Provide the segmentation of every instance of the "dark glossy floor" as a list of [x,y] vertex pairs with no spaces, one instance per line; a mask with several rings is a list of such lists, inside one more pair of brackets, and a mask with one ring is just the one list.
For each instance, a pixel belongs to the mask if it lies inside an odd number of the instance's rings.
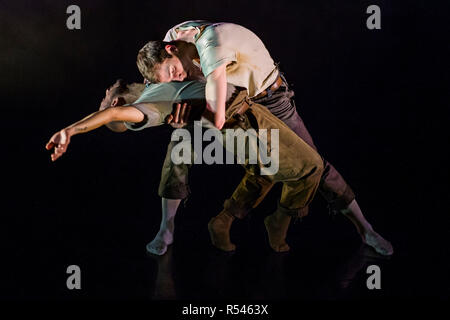
[[[366,213],[376,229],[394,244],[395,254],[388,258],[378,255],[370,248],[363,245],[350,222],[343,216],[330,217],[321,198],[314,200],[310,214],[303,221],[291,224],[288,239],[292,249],[289,253],[274,253],[269,249],[262,218],[272,211],[279,190],[275,189],[254,213],[245,220],[235,222],[232,229],[232,240],[238,245],[234,254],[220,252],[211,246],[206,226],[208,221],[220,208],[220,198],[212,200],[213,194],[206,184],[199,182],[199,175],[234,180],[239,180],[241,168],[233,167],[221,172],[216,167],[205,167],[194,168],[193,193],[185,207],[180,208],[176,221],[175,241],[164,256],[158,257],[146,253],[145,246],[156,232],[159,224],[159,199],[153,194],[143,197],[147,190],[114,183],[109,179],[107,184],[96,178],[84,179],[88,185],[82,190],[73,190],[68,181],[80,179],[70,173],[54,187],[36,191],[36,196],[28,199],[31,203],[16,205],[29,208],[28,214],[15,213],[10,225],[7,249],[8,259],[3,260],[6,289],[2,291],[2,299],[115,299],[236,301],[283,300],[317,300],[415,298],[448,299],[448,247],[439,245],[444,243],[444,234],[426,233],[428,225],[423,224],[423,233],[415,215],[401,223],[403,215],[393,216],[403,208],[393,205],[389,210],[373,207]],[[66,268],[73,264],[80,266],[82,274],[82,289],[71,291],[66,288]],[[381,268],[381,290],[367,290],[367,266],[374,264]],[[56,171],[73,164],[66,160]],[[95,188],[117,188],[102,191],[96,195]],[[58,182],[54,175],[47,183]],[[49,198],[44,198],[48,190]],[[420,239],[421,233],[427,237]]]

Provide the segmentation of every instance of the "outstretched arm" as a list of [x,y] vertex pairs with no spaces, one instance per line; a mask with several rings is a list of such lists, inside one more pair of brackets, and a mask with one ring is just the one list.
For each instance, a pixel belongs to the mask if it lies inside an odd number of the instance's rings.
[[[127,127],[125,125],[123,121],[114,121],[116,122],[112,122],[105,124],[105,126],[114,132],[119,132],[119,133],[127,131]],[[120,106],[124,104],[126,104],[126,102],[127,101],[123,100],[123,103],[120,105],[117,105],[118,101],[119,101],[120,97],[119,98],[115,98],[113,101],[117,99],[116,104],[116,105],[110,107],[113,107]],[[105,110],[108,107],[106,107],[102,104],[99,109],[99,111]]]
[[71,137],[77,134],[89,132],[101,126],[109,123],[113,121],[140,122],[144,119],[144,114],[136,108],[129,106],[125,107],[120,107],[108,108],[101,111],[98,111],[75,123],[54,134],[46,145],[47,150],[55,149],[51,157],[52,161],[55,161],[65,153],[70,142]]

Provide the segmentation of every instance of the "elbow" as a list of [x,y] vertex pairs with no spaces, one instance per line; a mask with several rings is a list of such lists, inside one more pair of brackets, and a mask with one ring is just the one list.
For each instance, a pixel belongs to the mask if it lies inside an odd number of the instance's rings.
[[121,133],[127,131],[127,127],[122,123],[124,122],[111,122],[105,125],[109,129],[114,132]]
[[109,107],[107,113],[107,117],[108,123],[110,122],[121,121],[121,111],[119,108],[113,107]]

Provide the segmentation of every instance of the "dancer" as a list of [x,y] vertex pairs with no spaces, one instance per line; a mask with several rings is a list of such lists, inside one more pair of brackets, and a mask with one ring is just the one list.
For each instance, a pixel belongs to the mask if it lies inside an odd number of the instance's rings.
[[[246,89],[253,102],[263,105],[312,147],[316,149],[312,138],[297,112],[293,98],[294,94],[261,40],[251,31],[239,25],[228,23],[213,23],[197,20],[179,24],[168,31],[164,41],[150,41],[138,52],[137,65],[144,78],[151,82],[183,81],[193,74],[198,74],[196,64],[206,77],[206,98],[209,108],[215,111],[215,125],[220,129],[224,122],[223,116],[225,108],[224,95],[226,82]],[[318,190],[328,203],[331,212],[341,212],[354,224],[363,242],[374,248],[379,253],[385,255],[393,255],[393,248],[390,242],[379,235],[365,218],[355,198],[353,191],[336,169],[324,159],[324,173]],[[179,204],[188,194],[188,167],[181,165],[176,166],[169,161],[162,175],[159,193],[163,200],[163,222],[166,217],[174,218]],[[153,241],[148,244],[147,249],[154,254],[163,254],[173,239],[173,228],[162,227]],[[209,228],[212,239],[229,232],[229,224],[220,221],[230,221],[229,217],[221,213],[210,221]],[[180,183],[164,184],[168,180],[178,180]],[[164,173],[178,175],[168,178]],[[267,184],[265,192],[269,191],[271,186]],[[177,186],[177,191],[172,190],[172,186]]]

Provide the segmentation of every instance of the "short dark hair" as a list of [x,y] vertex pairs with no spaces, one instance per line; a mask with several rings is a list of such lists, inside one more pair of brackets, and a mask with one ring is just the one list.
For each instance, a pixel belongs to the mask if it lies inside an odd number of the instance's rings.
[[145,88],[145,85],[141,83],[128,83],[124,80],[122,79],[118,79],[115,84],[119,84],[118,85],[111,96],[112,100],[113,99],[118,96],[123,98],[126,102],[127,104],[132,103],[138,99],[142,93]]
[[153,83],[159,82],[158,81],[155,76],[155,69],[157,65],[162,63],[166,59],[172,57],[165,49],[165,45],[170,43],[158,40],[155,41],[149,41],[143,48],[139,50],[136,62],[139,70],[143,77]]
[[127,85],[129,84],[124,80],[122,79],[118,79],[114,85],[116,84],[118,85],[115,89],[113,94],[112,95],[113,97],[122,95],[128,92],[129,90]]

